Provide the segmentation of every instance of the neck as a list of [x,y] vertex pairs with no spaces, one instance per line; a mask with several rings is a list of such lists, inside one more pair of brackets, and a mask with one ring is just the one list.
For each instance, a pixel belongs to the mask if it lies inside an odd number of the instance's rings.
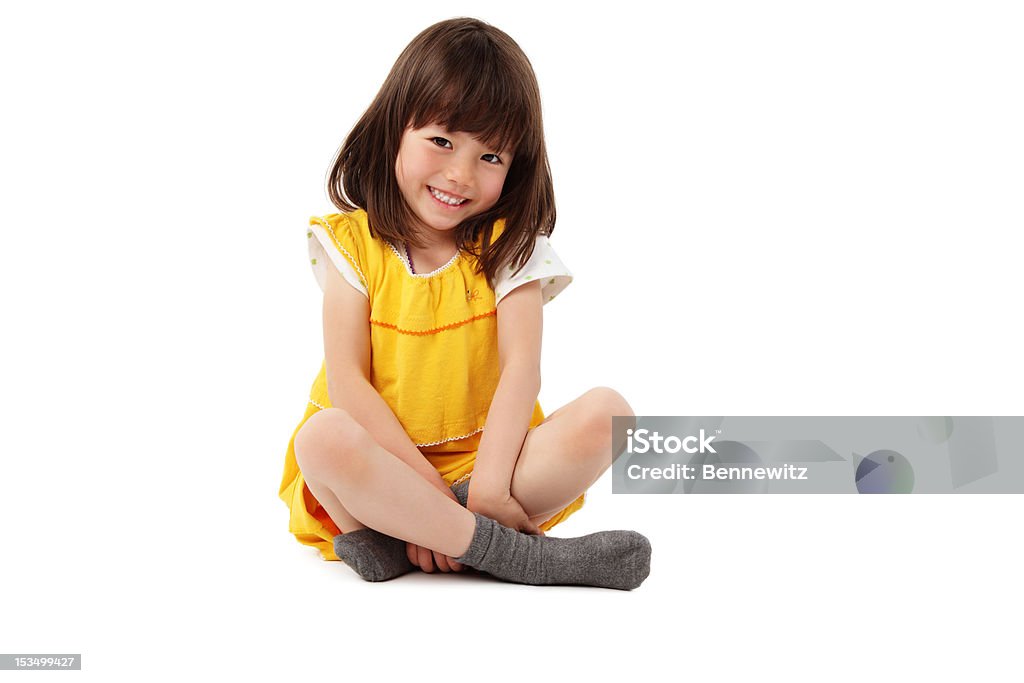
[[425,246],[418,249],[429,253],[448,252],[453,251],[456,245],[456,242],[452,231],[440,231],[427,228],[421,228],[416,231],[416,236]]
[[431,272],[443,266],[454,257],[458,250],[454,240],[449,240],[442,242],[429,242],[425,248],[418,248],[406,243],[405,248],[406,254],[414,273],[419,274]]

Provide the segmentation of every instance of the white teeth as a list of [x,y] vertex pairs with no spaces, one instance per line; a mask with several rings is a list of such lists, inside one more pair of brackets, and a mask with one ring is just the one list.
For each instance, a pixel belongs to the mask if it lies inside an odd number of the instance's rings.
[[434,188],[430,187],[430,191],[433,196],[444,203],[454,206],[464,203],[468,199],[459,199],[450,196],[439,191]]

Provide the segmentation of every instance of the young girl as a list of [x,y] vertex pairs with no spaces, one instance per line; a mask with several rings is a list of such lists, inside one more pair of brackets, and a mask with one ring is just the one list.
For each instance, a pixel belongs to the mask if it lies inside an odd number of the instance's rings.
[[388,580],[417,567],[424,571],[460,571],[467,565],[508,581],[535,584],[584,584],[632,590],[649,574],[650,543],[635,531],[608,531],[573,539],[549,538],[542,534],[582,507],[585,492],[611,464],[611,416],[633,414],[625,400],[610,388],[595,388],[545,418],[539,404],[542,309],[572,278],[547,242],[555,221],[554,197],[543,137],[539,91],[533,70],[519,46],[508,35],[480,21],[456,18],[427,28],[403,51],[372,104],[348,136],[335,161],[328,183],[331,201],[345,212],[312,219],[307,233],[313,269],[324,294],[325,361],[313,385],[307,411],[289,444],[280,494],[291,510],[290,530],[300,542],[317,547],[325,559],[342,559],[367,581]]

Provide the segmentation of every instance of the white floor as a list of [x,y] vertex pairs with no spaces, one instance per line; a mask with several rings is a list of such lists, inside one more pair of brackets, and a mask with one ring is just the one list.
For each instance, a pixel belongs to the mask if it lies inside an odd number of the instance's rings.
[[654,549],[651,577],[636,591],[509,585],[481,575],[411,574],[387,583],[367,584],[341,563],[321,561],[314,550],[298,545],[286,531],[286,510],[268,488],[241,493],[238,536],[226,545],[202,535],[198,517],[182,510],[178,530],[169,527],[152,539],[95,535],[91,547],[69,531],[46,552],[20,557],[8,576],[5,614],[18,616],[17,628],[5,618],[3,646],[6,651],[81,652],[87,680],[130,680],[144,671],[162,672],[169,680],[195,672],[203,679],[221,675],[257,674],[298,680],[302,676],[431,680],[450,680],[472,676],[496,680],[589,676],[657,680],[693,676],[731,680],[785,671],[787,680],[855,680],[878,672],[976,675],[985,680],[1002,680],[1017,660],[1006,616],[1020,612],[1020,560],[1004,543],[1016,497],[905,496],[890,498],[791,496],[616,496],[596,491],[586,508],[558,531],[575,536],[602,528],[636,528],[650,536]]

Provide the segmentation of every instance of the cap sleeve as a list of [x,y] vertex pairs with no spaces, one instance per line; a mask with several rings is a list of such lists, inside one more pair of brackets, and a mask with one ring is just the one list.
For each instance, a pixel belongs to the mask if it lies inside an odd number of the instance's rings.
[[538,235],[533,254],[521,270],[513,276],[514,266],[506,266],[497,274],[494,288],[496,303],[518,286],[534,280],[541,280],[542,300],[545,305],[570,284],[574,277],[551,247],[548,236]]
[[365,271],[361,263],[362,254],[344,215],[336,214],[331,216],[311,218],[307,232],[307,240],[309,248],[309,259],[314,275],[321,290],[325,290],[328,264],[332,264],[347,282],[368,298]]

